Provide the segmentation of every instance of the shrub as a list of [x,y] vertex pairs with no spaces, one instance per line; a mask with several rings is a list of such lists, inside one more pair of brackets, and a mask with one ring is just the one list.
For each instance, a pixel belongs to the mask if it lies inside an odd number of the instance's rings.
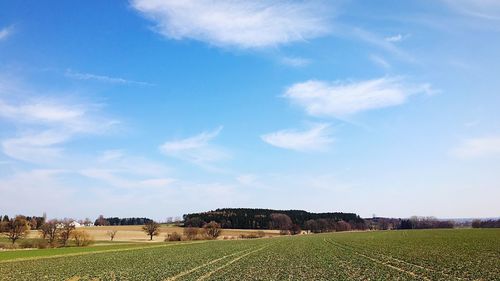
[[180,241],[182,240],[182,236],[176,232],[172,232],[174,233],[167,234],[167,237],[166,235],[165,241]]
[[205,236],[209,239],[216,239],[222,232],[220,224],[214,221],[210,221],[212,222],[205,224],[203,228],[205,233]]
[[192,227],[185,227],[184,230],[184,236],[185,236],[187,240],[196,240],[198,236],[199,230],[198,228]]
[[240,238],[245,239],[252,239],[259,238],[258,234],[256,233],[249,233],[247,234],[242,234],[241,233]]
[[37,247],[39,249],[45,249],[49,247],[49,243],[45,240],[40,240],[39,242],[38,240]]
[[26,249],[29,248],[36,248],[37,246],[35,241],[31,240],[24,240],[19,243],[20,248]]
[[76,230],[71,233],[71,237],[72,237],[75,243],[75,245],[80,247],[83,246],[87,246],[93,243],[94,242],[92,238],[89,233],[83,230]]
[[48,247],[48,242],[42,239],[29,239],[27,240],[23,240],[19,245],[20,248],[26,249],[31,248],[35,248],[44,249]]
[[17,249],[18,247],[18,245],[10,243],[0,243],[0,249],[6,249],[8,250],[13,249]]

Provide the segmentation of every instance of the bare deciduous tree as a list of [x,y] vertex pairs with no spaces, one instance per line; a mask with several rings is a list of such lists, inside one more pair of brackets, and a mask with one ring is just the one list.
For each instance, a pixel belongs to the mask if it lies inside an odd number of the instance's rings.
[[13,244],[19,239],[24,237],[28,234],[30,229],[29,224],[25,217],[23,216],[16,216],[15,218],[11,219],[8,221],[3,223],[3,225],[2,229],[4,233],[4,234],[8,239],[12,241],[12,245]]
[[301,231],[301,227],[297,224],[293,224],[291,228],[290,227],[290,232],[292,235],[296,235],[301,233],[302,229]]
[[56,220],[52,220],[45,222],[40,228],[40,233],[42,238],[47,240],[50,245],[53,246],[58,237],[59,232],[58,225],[58,221]]
[[119,230],[111,230],[107,231],[107,236],[109,236],[111,241],[113,241],[113,240],[115,237],[118,231]]
[[317,233],[319,232],[318,224],[315,220],[311,219],[305,222],[305,228],[308,232]]
[[73,220],[71,219],[64,219],[58,223],[59,231],[59,238],[61,242],[62,245],[66,247],[67,243],[71,236],[71,233],[75,230],[75,226],[73,225],[72,224]]
[[105,226],[109,225],[109,222],[105,219],[103,215],[98,215],[100,216],[96,219],[95,224],[97,226]]
[[270,215],[271,221],[270,223],[272,228],[280,230],[281,235],[282,234],[288,234],[293,224],[291,219],[288,215],[284,214],[276,213],[274,213]]
[[160,231],[160,224],[157,224],[159,223],[152,221],[148,221],[150,222],[146,222],[142,228],[145,233],[149,236],[151,241],[153,238],[153,236],[155,236],[159,235]]

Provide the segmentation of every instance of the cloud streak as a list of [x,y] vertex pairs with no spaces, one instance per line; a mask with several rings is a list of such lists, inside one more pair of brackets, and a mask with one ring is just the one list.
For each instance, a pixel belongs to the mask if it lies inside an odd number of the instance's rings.
[[4,154],[12,158],[28,162],[49,162],[60,156],[63,149],[62,145],[78,136],[85,135],[105,134],[119,122],[105,117],[99,111],[97,106],[71,101],[64,101],[42,96],[34,97],[24,96],[16,97],[7,95],[0,91],[0,118],[22,129],[17,130],[14,136],[1,140],[0,146]]
[[118,84],[135,84],[139,85],[152,86],[153,84],[145,82],[139,81],[129,80],[117,77],[112,77],[103,75],[99,75],[87,73],[82,73],[76,72],[69,70],[65,71],[65,76],[73,79],[82,80],[91,80],[105,83]]
[[300,131],[298,130],[292,130],[288,129],[262,135],[261,139],[265,142],[273,146],[281,148],[304,152],[305,151],[326,151],[334,141],[331,135],[328,124],[316,124],[309,129]]
[[316,1],[293,1],[277,0],[273,1],[213,0],[196,0],[174,1],[150,0],[132,0],[132,7],[156,23],[155,30],[169,39],[192,39],[208,43],[215,46],[247,48],[254,48],[271,47],[298,41],[303,41],[324,35],[329,32],[329,25],[325,5]]
[[479,158],[495,156],[500,156],[500,136],[490,136],[492,137],[487,137],[471,138],[463,140],[460,144],[451,151],[452,155],[453,155],[459,158]]
[[297,57],[282,57],[280,61],[282,64],[294,67],[303,67],[309,65],[311,62],[311,60],[305,58]]
[[395,43],[403,41],[405,38],[406,40],[407,35],[398,34],[396,35],[390,36],[385,38],[385,39],[387,42],[391,42]]
[[11,36],[14,30],[13,26],[8,26],[1,29],[0,30],[0,41],[7,39],[10,35]]
[[217,162],[228,158],[229,156],[227,152],[220,148],[210,143],[210,142],[217,137],[222,130],[222,126],[220,126],[213,131],[203,132],[194,136],[182,139],[168,141],[161,145],[159,148],[162,153],[168,156],[176,158],[196,164],[201,166],[208,167],[210,163]]
[[442,0],[453,9],[465,15],[490,20],[500,20],[500,2],[493,0]]
[[381,78],[356,82],[349,82],[337,81],[331,82],[312,80],[295,84],[288,88],[283,96],[293,104],[298,106],[304,110],[308,115],[319,117],[333,117],[340,118],[361,112],[376,109],[400,105],[406,102],[409,96],[420,93],[431,93],[432,91],[429,84],[412,85],[407,83],[400,78],[383,77]]

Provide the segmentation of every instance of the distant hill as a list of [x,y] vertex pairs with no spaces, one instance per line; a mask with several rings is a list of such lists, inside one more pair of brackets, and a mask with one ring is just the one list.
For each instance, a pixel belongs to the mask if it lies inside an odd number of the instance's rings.
[[184,215],[184,221],[195,226],[212,221],[220,223],[223,228],[246,229],[269,229],[270,215],[276,213],[285,214],[289,216],[294,224],[298,224],[301,228],[305,228],[305,222],[309,220],[325,219],[337,221],[341,221],[342,220],[354,224],[361,224],[365,222],[361,217],[354,213],[344,213],[340,212],[326,213],[313,213],[301,210],[280,210],[264,209],[242,208],[224,208],[212,211],[188,214]]

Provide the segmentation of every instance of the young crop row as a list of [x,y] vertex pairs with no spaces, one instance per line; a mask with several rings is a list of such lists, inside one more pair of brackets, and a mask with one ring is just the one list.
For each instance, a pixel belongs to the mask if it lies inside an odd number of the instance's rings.
[[249,241],[213,241],[201,243],[148,248],[77,256],[27,260],[19,262],[0,262],[0,280],[94,280],[191,280],[390,280],[500,280],[500,259],[499,244],[500,230],[432,230],[430,231],[408,231],[349,233],[339,233],[253,240]]

